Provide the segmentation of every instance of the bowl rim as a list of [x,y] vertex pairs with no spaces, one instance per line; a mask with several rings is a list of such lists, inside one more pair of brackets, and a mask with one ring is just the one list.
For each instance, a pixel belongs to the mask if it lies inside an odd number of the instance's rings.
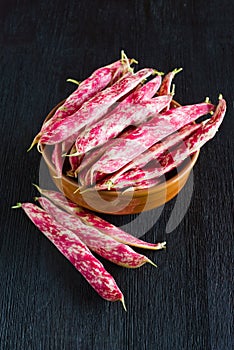
[[[120,191],[114,191],[106,190],[96,191],[94,188],[94,191],[99,192],[110,197],[115,197],[120,194],[125,197],[134,197],[134,198],[147,196],[150,191],[151,195],[165,190],[165,185],[171,186],[175,183],[180,181],[186,173],[191,171],[195,164],[198,158],[201,149],[199,149],[191,155],[186,158],[183,162],[187,162],[186,163],[179,172],[170,179],[149,188],[145,189],[129,191],[124,192]],[[56,172],[55,167],[51,160],[47,151],[45,150],[49,147],[45,145],[41,145],[41,152],[43,157],[45,161],[48,166],[52,171]],[[52,117],[57,109],[64,103],[66,99],[61,101],[49,112],[44,121],[43,124]],[[73,186],[77,186],[76,182],[67,176],[63,174],[59,179],[65,181]],[[172,100],[171,104],[175,107],[182,106],[176,101]]]

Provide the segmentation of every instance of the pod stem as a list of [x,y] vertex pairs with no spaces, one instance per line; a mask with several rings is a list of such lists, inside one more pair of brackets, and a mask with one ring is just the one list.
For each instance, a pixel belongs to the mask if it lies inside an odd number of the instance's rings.
[[62,157],[68,157],[79,156],[83,153],[80,153],[76,152],[71,154],[64,153],[63,152]]
[[38,152],[42,154],[43,152],[42,151],[40,142],[37,143],[37,148]]
[[74,79],[70,78],[66,79],[66,82],[70,82],[75,84],[79,86],[81,82],[78,81]]
[[18,202],[16,205],[11,207],[13,209],[21,208],[22,207],[22,203]]
[[172,89],[170,93],[171,96],[174,96],[175,94],[175,84],[172,84]]
[[77,189],[74,193],[78,192],[78,189],[81,195],[86,192],[91,191],[94,189],[91,187],[82,187],[84,188],[81,187]]
[[133,58],[131,59],[130,60],[130,64],[134,64],[132,63],[138,64],[139,62]]
[[37,144],[40,139],[41,135],[41,133],[38,133],[33,140],[30,146],[27,150],[28,153],[34,146],[35,145]]
[[154,70],[154,75],[158,75],[161,76],[165,74],[164,72],[161,72],[155,69]]
[[183,68],[176,68],[171,72],[175,75],[183,70]]
[[160,242],[160,248],[158,249],[166,249],[166,242],[162,242],[161,244]]
[[151,264],[152,265],[157,268],[158,267],[154,262],[149,259],[147,259],[147,262]]
[[112,181],[110,180],[109,179],[106,183],[108,191],[111,190],[111,189],[113,186],[114,185]]
[[33,183],[31,184],[35,187],[37,187],[35,188],[39,191],[38,192],[42,194],[43,192],[43,190],[37,185]]
[[[129,72],[132,73],[134,72],[134,70],[130,65],[132,62],[133,64],[132,59],[129,63],[129,60],[127,56],[124,51],[125,50],[121,50],[121,61],[123,65],[124,61],[126,62],[127,66]],[[134,58],[133,60],[135,61]]]

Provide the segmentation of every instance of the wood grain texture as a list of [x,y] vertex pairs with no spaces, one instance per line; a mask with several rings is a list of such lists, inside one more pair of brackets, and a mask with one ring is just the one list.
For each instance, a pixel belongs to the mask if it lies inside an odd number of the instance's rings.
[[[233,69],[234,54],[232,5],[230,1],[176,1],[128,1],[56,1],[2,0],[0,6],[0,40],[1,142],[1,174],[0,297],[0,348],[4,350],[29,349],[133,350],[182,350],[230,350],[233,346],[233,314],[232,310],[233,262],[233,181],[234,161],[233,132],[234,128],[233,107],[234,76]],[[139,67],[150,66],[166,71],[182,66],[185,70],[176,77],[176,99],[182,104],[200,102],[208,95],[214,102],[221,91],[228,102],[228,112],[219,133],[202,150],[194,170],[194,186],[192,200],[184,219],[174,231],[167,235],[166,227],[176,200],[167,203],[157,221],[158,212],[154,210],[140,220],[139,229],[146,239],[153,242],[167,239],[167,252],[150,252],[146,255],[158,264],[158,270],[148,265],[136,270],[124,269],[102,260],[109,272],[113,274],[125,296],[128,312],[124,312],[119,303],[108,303],[101,299],[69,263],[31,223],[20,210],[13,211],[10,207],[18,201],[27,201],[37,194],[31,183],[38,183],[40,156],[35,150],[25,153],[49,110],[73,90],[74,86],[65,82],[69,76],[81,81],[96,68],[116,59],[123,47],[129,56],[139,59]],[[129,232],[137,230],[134,223],[137,216],[125,217],[107,217],[114,223],[128,226]]]

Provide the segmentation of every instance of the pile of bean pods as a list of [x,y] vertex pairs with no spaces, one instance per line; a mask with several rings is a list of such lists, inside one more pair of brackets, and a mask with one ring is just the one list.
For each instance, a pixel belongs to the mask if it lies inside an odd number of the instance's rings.
[[[203,102],[191,105],[176,107],[172,101],[174,90],[172,83],[173,77],[182,69],[175,69],[167,74],[162,79],[162,73],[150,68],[145,68],[134,73],[130,65],[137,61],[130,59],[123,52],[120,60],[94,71],[92,75],[79,84],[77,88],[57,110],[51,119],[44,123],[40,131],[34,139],[31,147],[37,143],[39,151],[42,145],[53,145],[52,159],[59,178],[64,173],[69,176],[77,178],[79,192],[89,189],[102,190],[122,190],[131,189],[136,190],[149,188],[163,181],[164,175],[180,165],[187,158],[199,149],[215,135],[223,119],[226,109],[226,102],[220,94],[217,107],[207,99]],[[206,115],[212,113],[211,117],[199,123],[194,123],[198,118]],[[69,160],[69,166],[64,167],[66,155]]]
[[147,263],[157,266],[152,261],[145,256],[133,250],[130,246],[144,249],[159,250],[165,248],[166,242],[158,243],[148,243],[137,238],[99,217],[90,211],[80,207],[64,197],[60,192],[42,189],[37,186],[36,187],[43,196],[35,199],[39,201],[41,207],[31,203],[18,203],[13,208],[22,208],[31,220],[39,229],[56,247],[75,267],[85,278],[88,282],[101,297],[109,301],[121,301],[125,309],[124,297],[113,277],[109,274],[101,263],[91,252],[92,251],[104,258],[118,265],[128,268],[137,268]]
[[[161,182],[164,175],[182,164],[184,160],[199,149],[216,134],[225,114],[226,103],[221,94],[216,107],[207,99],[202,103],[177,107],[172,100],[175,91],[172,81],[174,77],[181,69],[175,69],[162,77],[162,73],[150,68],[145,68],[134,73],[131,64],[137,63],[134,59],[130,59],[122,52],[121,59],[93,72],[91,76],[79,83],[77,88],[56,111],[50,120],[46,121],[34,139],[30,149],[37,143],[39,152],[44,145],[53,146],[52,159],[58,176],[67,175],[77,179],[79,191],[96,190],[116,190],[123,191],[131,189],[135,191],[152,187]],[[123,295],[113,278],[93,255],[90,250],[119,265],[130,268],[136,268],[147,262],[154,264],[145,256],[135,252],[130,246],[157,250],[165,247],[165,242],[156,244],[144,242],[128,234],[85,209],[79,207],[65,198],[61,193],[38,189],[47,198],[41,197],[38,200],[42,208],[30,203],[19,204],[34,223],[76,267],[96,291],[105,299],[112,301],[120,300],[124,303]],[[198,123],[197,119],[210,113],[211,116]]]

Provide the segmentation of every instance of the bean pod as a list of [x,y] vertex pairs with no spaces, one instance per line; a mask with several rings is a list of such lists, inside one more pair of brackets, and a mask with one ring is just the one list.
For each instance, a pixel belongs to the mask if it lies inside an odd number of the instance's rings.
[[[206,120],[198,125],[193,133],[185,138],[182,142],[170,151],[166,151],[159,156],[156,163],[151,163],[151,166],[147,168],[138,168],[130,170],[124,173],[117,178],[113,184],[111,177],[110,177],[95,185],[96,190],[106,190],[113,186],[116,189],[120,190],[127,187],[138,189],[148,188],[157,184],[160,177],[174,168],[179,166],[187,157],[195,152],[199,149],[215,135],[218,130],[226,112],[226,102],[221,96],[219,102],[214,114],[210,119]],[[153,181],[146,182],[151,179]]]
[[122,75],[126,72],[129,66],[129,62],[126,58],[126,60],[119,60],[105,67],[102,67],[94,71],[92,75],[79,84],[78,88],[67,98],[63,105],[58,108],[52,118],[51,118],[45,123],[43,125],[40,132],[35,137],[32,144],[29,149],[31,149],[40,139],[42,135],[48,132],[53,128],[54,124],[66,118],[76,112],[82,105],[84,103],[93,97],[104,88],[111,82],[115,81]]
[[[110,140],[100,147],[91,150],[85,154],[81,162],[76,170],[75,171],[73,176],[78,177],[79,183],[83,186],[85,185],[86,181],[90,182],[91,181],[86,179],[87,171],[94,163],[96,161],[103,155],[105,151],[109,149],[109,147],[113,144],[114,140]],[[120,138],[124,138],[134,130],[135,126],[130,126],[119,135]]]
[[76,214],[83,222],[89,225],[94,227],[103,233],[109,236],[122,243],[139,248],[155,250],[159,250],[165,248],[166,242],[158,243],[151,243],[145,242],[129,234],[117,227],[103,219],[99,217],[90,211],[84,208],[79,207],[74,203],[69,200],[62,194],[60,192],[42,189],[35,185],[34,185],[38,190],[41,194],[45,196],[55,203],[56,205],[70,213]]
[[194,132],[199,128],[199,124],[188,124],[180,129],[176,132],[168,136],[161,141],[152,146],[146,151],[130,162],[125,166],[115,173],[108,178],[109,182],[114,184],[115,182],[121,175],[129,170],[136,168],[141,168],[145,167],[148,163],[157,158],[171,148],[179,144],[185,138]]
[[139,267],[148,262],[154,265],[147,257],[143,255],[136,252],[128,246],[124,244],[119,242],[112,238],[102,233],[93,227],[85,225],[78,217],[73,214],[69,214],[60,209],[51,202],[45,197],[39,197],[38,200],[42,207],[59,222],[62,226],[67,228],[72,231],[93,251],[104,258],[118,265],[128,268],[135,268]]
[[41,144],[53,144],[58,143],[68,138],[69,136],[78,131],[88,124],[93,123],[100,119],[117,100],[136,87],[141,81],[149,76],[154,73],[154,69],[143,69],[132,75],[129,77],[124,78],[117,82],[113,85],[100,92],[92,98],[83,104],[79,110],[67,118],[58,121],[53,124],[53,128],[41,136],[40,141]]
[[75,267],[80,272],[99,295],[103,298],[110,301],[120,301],[124,304],[124,299],[123,295],[112,276],[106,271],[98,259],[95,258],[85,244],[78,238],[76,234],[61,225],[50,215],[42,209],[31,203],[26,203],[20,204],[20,202],[17,206],[22,208],[31,220],[39,229],[56,247]]
[[146,150],[156,143],[185,125],[208,113],[214,109],[214,105],[207,103],[198,104],[180,107],[169,110],[164,113],[155,115],[152,119],[142,124],[138,127],[124,139],[116,139],[112,147],[107,151],[103,155],[89,170],[91,183],[85,185],[92,185],[95,171],[104,174],[109,174],[117,171]]
[[172,98],[169,94],[164,96],[160,96],[153,99],[140,101],[136,103],[133,99],[126,102],[124,101],[119,104],[109,115],[102,119],[98,122],[92,125],[89,129],[85,129],[83,133],[79,135],[76,141],[76,147],[78,154],[85,153],[91,149],[95,147],[99,146],[103,144],[109,140],[116,137],[119,133],[127,127],[131,125],[138,125],[149,118],[150,115],[158,113],[163,110],[166,106],[170,105],[171,99]]
[[171,92],[171,88],[172,80],[174,79],[175,75],[181,71],[182,71],[182,68],[177,69],[177,68],[165,75],[162,82],[162,83],[158,92],[158,95],[163,95],[172,93]]

